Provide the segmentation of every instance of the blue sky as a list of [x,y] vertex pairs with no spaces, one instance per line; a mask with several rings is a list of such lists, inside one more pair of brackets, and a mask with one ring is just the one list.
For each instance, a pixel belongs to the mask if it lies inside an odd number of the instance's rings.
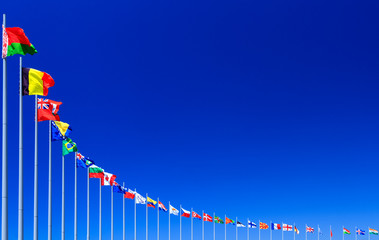
[[[342,224],[352,231],[355,226],[379,228],[377,200],[379,196],[377,189],[379,117],[378,76],[378,1],[279,1],[213,0],[171,1],[114,1],[106,4],[102,1],[68,1],[63,2],[37,1],[7,1],[1,4],[1,12],[7,14],[7,26],[21,26],[38,51],[37,55],[24,57],[24,66],[48,72],[57,84],[50,90],[48,98],[63,102],[60,111],[61,120],[72,124],[72,139],[77,142],[79,151],[93,160],[107,171],[117,175],[117,181],[161,201],[167,206],[169,200],[177,208],[181,203],[184,208],[216,215],[255,221],[296,223],[302,233],[296,238],[304,240],[305,223],[315,228],[319,223],[323,234],[320,238],[328,239],[328,229],[331,224],[335,238],[342,239]],[[10,239],[16,239],[17,227],[18,131],[18,56],[8,60],[9,128],[9,228]],[[25,239],[31,239],[33,214],[33,152],[34,145],[33,98],[27,95],[24,99],[25,209]],[[47,237],[48,141],[47,121],[39,124],[39,223],[41,240]],[[61,144],[53,143],[53,238],[60,238],[61,170]],[[69,240],[73,234],[73,191],[74,155],[66,157],[66,235]],[[84,239],[86,228],[85,171],[79,169],[79,239]],[[98,208],[98,180],[91,180],[91,236],[97,240]],[[103,240],[110,237],[110,188],[103,187]],[[121,196],[115,195],[115,237],[121,237]],[[133,239],[133,202],[127,200],[127,239]],[[144,240],[145,224],[145,207],[138,206],[138,238]],[[156,212],[149,210],[150,239],[155,239]],[[167,237],[167,213],[161,215],[161,240]],[[172,217],[172,239],[178,239],[178,218]],[[189,240],[189,220],[183,219],[183,240]],[[206,239],[211,239],[213,224],[205,223]],[[195,240],[201,236],[201,223],[195,221]],[[229,239],[235,236],[234,227],[227,226]],[[223,238],[223,226],[218,225],[215,233]],[[257,239],[258,231],[251,231],[251,239]],[[268,240],[268,231],[262,233],[262,240]],[[282,234],[275,232],[272,239],[280,239]],[[308,235],[308,240],[317,240],[317,235]],[[246,236],[246,230],[240,230],[239,237]],[[292,234],[285,234],[285,240],[291,239]],[[352,234],[344,239],[355,239]]]

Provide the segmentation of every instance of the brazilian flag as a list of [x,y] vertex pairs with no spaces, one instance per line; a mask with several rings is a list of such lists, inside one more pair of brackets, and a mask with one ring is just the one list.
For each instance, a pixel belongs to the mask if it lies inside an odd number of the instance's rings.
[[74,143],[71,139],[67,137],[66,139],[62,141],[62,154],[63,156],[68,154],[72,152],[76,152],[78,151],[76,143]]

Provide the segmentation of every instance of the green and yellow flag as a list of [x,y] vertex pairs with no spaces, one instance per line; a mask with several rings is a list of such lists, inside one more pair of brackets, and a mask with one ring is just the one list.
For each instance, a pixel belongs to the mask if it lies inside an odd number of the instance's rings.
[[76,143],[75,143],[69,138],[68,138],[62,141],[62,155],[64,156],[72,152],[76,152],[78,151]]

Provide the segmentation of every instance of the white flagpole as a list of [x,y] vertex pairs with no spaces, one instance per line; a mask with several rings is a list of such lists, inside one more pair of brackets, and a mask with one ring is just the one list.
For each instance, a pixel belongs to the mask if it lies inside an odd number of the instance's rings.
[[137,238],[136,223],[136,206],[137,194],[136,189],[135,187],[135,191],[134,195],[135,193],[135,197],[134,200],[135,198],[134,205],[134,240],[138,239]]
[[306,226],[305,231],[305,240],[307,240],[307,225],[304,226]]
[[344,225],[343,228],[343,240],[344,240],[344,234],[345,236],[344,231]]
[[180,219],[180,240],[182,240],[182,215],[181,217],[182,213],[181,215],[182,209],[182,205],[180,205],[180,211],[179,215]]
[[[38,99],[36,94],[35,96],[35,142],[34,163],[34,211],[33,234],[33,238],[34,240],[38,240],[38,129],[37,114]],[[4,142],[3,140],[3,144],[4,146]],[[3,153],[4,155],[4,150]],[[4,172],[4,167],[3,170]]]
[[90,240],[90,217],[89,202],[90,198],[89,197],[90,194],[89,193],[90,188],[89,187],[89,168],[87,168],[87,240]]
[[202,211],[202,240],[204,240],[204,211]]
[[355,232],[356,230],[355,236],[355,240],[357,240],[357,227],[355,227]]
[[294,222],[293,226],[294,236],[294,240],[296,240],[296,231],[295,230],[296,224]]
[[236,216],[236,240],[238,240],[238,219]]
[[23,205],[24,207],[23,184],[23,102],[22,81],[22,57],[20,57],[20,72],[19,93],[19,180],[18,191],[19,195],[18,196],[18,240],[23,240],[24,238],[24,212]]
[[77,164],[76,159],[77,153],[75,153],[75,159],[74,163],[75,169],[75,178],[74,183],[75,181],[74,192],[75,192],[74,195],[75,200],[74,201],[74,240],[77,240]]
[[102,179],[99,179],[99,240],[103,239],[102,238],[102,187],[101,183]]
[[249,222],[250,222],[248,217],[247,221],[248,225],[247,223],[247,240],[249,240],[249,226],[250,228]]
[[191,207],[191,240],[193,240],[193,210]]
[[269,225],[270,231],[270,240],[272,240],[272,223],[270,220],[270,227]]
[[[171,231],[170,226],[170,214],[171,216],[170,209],[171,209],[170,206],[170,200],[169,203],[169,210],[168,214],[169,212],[168,217],[169,222],[168,227],[169,227],[168,232],[168,237],[169,235],[168,239],[170,240],[170,236],[171,238],[170,233],[170,229]],[[159,203],[158,204],[159,206]]]
[[49,120],[49,158],[48,181],[48,240],[52,240],[52,158],[51,139],[51,120]]
[[[64,166],[65,162],[65,158],[62,154],[62,205],[61,227],[61,240],[64,240],[65,238],[65,170]],[[50,127],[51,129],[51,126]]]
[[225,221],[224,220],[225,234],[224,233],[225,236],[225,240],[227,239],[226,225],[226,214],[224,219]]
[[113,209],[113,185],[111,185],[111,240],[114,240],[114,227],[113,223],[114,225]]
[[[7,127],[8,127],[7,120],[7,59],[5,56],[3,59],[3,97],[2,120],[2,176],[2,206],[1,239],[4,240],[8,240],[8,157]],[[6,16],[7,15],[3,14],[3,27],[4,27],[3,31],[5,31],[6,23]]]
[[[148,240],[148,205],[146,202],[146,240]],[[146,199],[148,199],[148,195],[146,192]]]
[[319,225],[317,225],[318,229],[318,238],[317,239],[319,240],[320,230]]
[[368,229],[368,240],[370,240],[370,235],[369,226]]
[[159,198],[157,198],[157,240],[159,240]]
[[[125,199],[124,194],[122,195],[123,201],[123,240],[125,240]],[[125,186],[123,181],[123,191],[125,191]]]
[[259,240],[261,239],[260,235],[261,237],[260,231],[261,227],[260,229],[260,219],[259,221],[259,225],[258,223],[259,227],[258,225],[259,235]]
[[[282,240],[284,240],[284,234],[283,221],[282,224]],[[288,229],[288,226],[287,227]]]
[[215,212],[213,215],[213,240],[216,240],[215,235]]

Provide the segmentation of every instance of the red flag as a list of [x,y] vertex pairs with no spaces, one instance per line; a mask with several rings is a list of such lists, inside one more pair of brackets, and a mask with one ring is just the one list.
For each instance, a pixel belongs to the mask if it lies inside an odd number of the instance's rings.
[[51,120],[56,121],[60,121],[60,118],[58,114],[57,114],[59,110],[59,106],[63,103],[61,102],[57,102],[52,100],[40,98],[38,98],[37,103],[37,120],[38,122],[42,121]]
[[331,229],[330,232],[332,238],[333,236],[333,234]]
[[234,221],[226,217],[225,222],[225,224],[234,223]]
[[193,211],[192,212],[192,216],[193,218],[202,219],[200,215]]
[[135,195],[135,192],[129,189],[125,192],[124,197],[124,198],[133,199],[134,199]]
[[205,213],[203,215],[203,220],[208,222],[212,222],[213,220],[211,216]]

